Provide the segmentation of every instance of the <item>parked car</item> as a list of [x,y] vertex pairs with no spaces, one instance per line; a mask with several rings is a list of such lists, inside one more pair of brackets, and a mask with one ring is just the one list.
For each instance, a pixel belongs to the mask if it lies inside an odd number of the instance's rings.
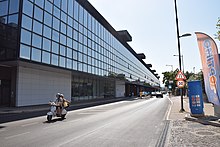
[[160,98],[158,97],[163,98],[163,96],[162,92],[158,92],[160,91],[156,92],[156,97],[158,98]]

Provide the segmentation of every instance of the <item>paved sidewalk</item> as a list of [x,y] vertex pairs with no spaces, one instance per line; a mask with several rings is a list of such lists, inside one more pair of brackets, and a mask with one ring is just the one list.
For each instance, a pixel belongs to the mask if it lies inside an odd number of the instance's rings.
[[189,102],[187,97],[184,98],[184,106],[185,112],[181,113],[179,111],[181,107],[180,96],[176,97],[171,97],[170,100],[172,101],[172,105],[170,111],[170,115],[168,116],[168,120],[170,120],[169,128],[168,132],[165,146],[168,147],[184,146],[188,147],[188,146],[192,147],[196,146],[201,147],[219,147],[220,145],[220,124],[217,119],[214,115],[214,108],[211,103],[204,103],[204,110],[205,116],[203,117],[198,118],[192,117],[190,115]]

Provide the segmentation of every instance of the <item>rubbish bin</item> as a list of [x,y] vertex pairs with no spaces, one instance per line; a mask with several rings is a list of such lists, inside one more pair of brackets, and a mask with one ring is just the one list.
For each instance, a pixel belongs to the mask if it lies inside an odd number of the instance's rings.
[[191,116],[204,116],[204,112],[203,109],[204,107],[202,93],[202,88],[201,81],[191,81],[189,82],[188,83],[188,87],[189,103],[191,112]]

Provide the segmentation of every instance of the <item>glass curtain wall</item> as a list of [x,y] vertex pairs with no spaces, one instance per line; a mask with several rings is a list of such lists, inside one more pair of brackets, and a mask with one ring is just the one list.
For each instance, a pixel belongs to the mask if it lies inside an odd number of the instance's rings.
[[17,59],[17,49],[18,41],[17,43],[18,33],[18,26],[19,8],[19,0],[0,0],[0,41],[1,39],[0,48],[0,60],[8,60]]
[[[59,67],[100,76],[108,77],[110,72],[113,76],[121,75],[125,75],[126,80],[131,81],[139,81],[148,83],[152,85],[159,85],[159,80],[130,52],[101,24],[84,8],[75,0],[23,0],[23,4],[21,30],[20,58]],[[82,91],[81,94],[86,95]],[[84,85],[79,86],[84,88]]]
[[75,101],[81,101],[94,99],[113,98],[115,97],[115,89],[114,80],[98,78],[96,78],[88,76],[84,76],[80,75],[81,76],[73,76],[72,81],[72,100]]

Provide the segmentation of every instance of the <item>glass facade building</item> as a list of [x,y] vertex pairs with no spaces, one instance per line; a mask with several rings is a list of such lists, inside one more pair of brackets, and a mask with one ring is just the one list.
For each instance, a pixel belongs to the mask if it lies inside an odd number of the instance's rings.
[[[42,97],[51,96],[59,90],[64,90],[73,101],[129,96],[132,92],[135,96],[142,89],[152,90],[156,87],[160,87],[157,75],[143,62],[133,50],[104,18],[88,1],[82,0],[0,0],[0,9],[1,37],[4,41],[0,46],[0,67],[1,71],[6,69],[10,71],[11,76],[0,75],[1,87],[3,87],[3,81],[8,81],[9,85],[9,104],[18,106],[23,105],[42,104],[49,100],[35,100],[38,94],[34,92],[33,100],[26,102],[20,102],[25,101],[22,97],[26,97],[24,84],[29,84],[26,91],[37,91],[41,93],[40,88],[33,88],[37,83],[41,88],[41,84],[47,85],[50,82],[56,80],[51,79],[45,83],[37,82],[32,79],[33,83],[28,83],[27,77],[36,75],[41,76],[40,80],[51,74],[51,77],[56,77],[56,73],[63,71],[66,75],[63,81],[67,81],[67,89],[59,88],[59,86],[49,89],[50,92],[41,95]],[[4,96],[0,92],[0,97]],[[28,89],[31,85],[32,89]],[[31,71],[36,69],[36,72]],[[64,78],[61,75],[60,79]]]

